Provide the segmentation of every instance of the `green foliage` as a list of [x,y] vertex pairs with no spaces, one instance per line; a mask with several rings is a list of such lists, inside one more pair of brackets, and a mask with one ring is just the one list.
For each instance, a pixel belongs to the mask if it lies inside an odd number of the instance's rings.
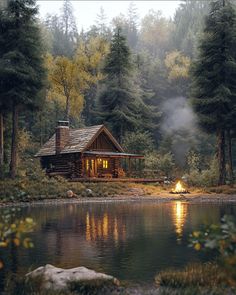
[[137,131],[135,132],[127,132],[123,138],[122,141],[123,144],[122,145],[125,149],[127,151],[133,153],[142,154],[146,154],[152,152],[154,148],[154,142],[152,138],[150,133],[146,131]]
[[235,220],[233,217],[225,215],[221,220],[221,224],[217,225],[213,224],[200,231],[195,231],[190,235],[190,239],[191,245],[196,251],[205,250],[215,251],[217,252],[220,265],[224,268],[227,273],[230,283],[230,279],[233,279],[236,284],[236,225]]
[[174,158],[172,153],[169,152],[164,154],[152,153],[146,156],[145,161],[145,167],[151,171],[155,171],[155,172],[158,176],[162,175],[168,177],[172,176],[174,172],[175,166]]
[[187,181],[189,185],[193,186],[206,187],[216,186],[218,181],[218,162],[216,158],[213,158],[210,163],[209,167],[202,170],[199,170],[199,164],[198,157],[194,156],[190,157],[192,158],[188,158],[188,160],[194,162],[192,167],[188,167],[191,168],[188,174],[185,175]]
[[[50,178],[45,175],[45,171],[42,170],[38,159],[28,158],[26,162],[27,164],[21,171],[21,176],[14,180],[8,179],[0,180],[0,202],[27,202],[35,200],[39,200],[59,198],[67,198],[67,190],[72,190],[77,196],[82,197],[111,197],[117,194],[122,194],[126,187],[126,185],[121,183],[90,183],[70,182],[66,179],[58,176]],[[92,194],[88,195],[85,190],[88,188],[92,190]]]
[[39,95],[43,85],[44,72],[42,54],[40,39],[40,31],[36,23],[35,14],[36,16],[37,11],[34,0],[28,0],[26,1],[21,0],[17,1],[10,1],[8,7],[2,15],[0,25],[0,78],[2,83],[0,85],[0,100],[3,100],[7,98],[6,103],[11,107],[13,104],[31,108],[40,106],[41,101]]
[[111,128],[113,132],[120,140],[125,132],[131,130],[139,125],[138,118],[139,118],[138,111],[137,93],[132,76],[132,68],[131,53],[121,32],[121,28],[117,28],[112,40],[110,52],[107,56],[104,69],[104,73],[107,77],[104,81],[104,88],[99,97],[99,102],[100,120],[107,123]]
[[193,150],[190,150],[187,155],[187,168],[189,172],[193,171],[197,171],[199,172],[201,168],[201,155],[197,152]]
[[170,45],[170,38],[173,27],[172,21],[162,16],[161,11],[154,11],[152,8],[145,17],[141,20],[140,39],[140,46],[146,51],[148,51],[151,57],[154,58],[158,56],[159,58],[163,58],[167,49]]
[[[17,210],[14,208],[10,209],[3,209],[3,212],[1,212],[0,219],[0,248],[17,247],[22,246],[25,248],[32,248],[33,246],[32,240],[25,234],[27,234],[33,231],[35,224],[32,218],[19,219],[17,216]],[[0,257],[0,269],[4,267],[4,262],[3,262]]]
[[74,54],[76,49],[76,45],[78,38],[78,33],[75,18],[73,12],[73,8],[70,0],[64,0],[60,15],[47,15],[47,16],[43,24],[48,31],[49,38],[48,39],[51,44],[50,49],[50,53],[54,56],[65,56],[69,58],[72,58]]
[[210,131],[216,130],[218,128],[225,128],[226,124],[226,117],[230,112],[235,94],[236,72],[236,62],[234,48],[236,41],[234,32],[236,24],[236,15],[233,7],[231,6],[229,1],[226,1],[225,7],[222,5],[222,1],[212,2],[210,13],[206,20],[203,37],[200,42],[198,57],[193,66],[193,85],[192,89],[193,103],[195,110],[198,115],[200,124],[205,130]]
[[209,1],[200,1],[185,1],[180,4],[176,11],[174,19],[174,29],[171,37],[172,41],[172,46],[178,50],[182,52],[188,56],[193,57],[196,55],[196,50],[199,36],[201,32],[203,25],[204,18],[207,14],[209,10]]

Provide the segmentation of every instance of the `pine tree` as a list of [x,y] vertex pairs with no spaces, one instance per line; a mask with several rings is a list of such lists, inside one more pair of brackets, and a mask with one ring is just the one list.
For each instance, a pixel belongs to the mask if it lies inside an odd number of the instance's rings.
[[10,174],[13,179],[16,175],[18,139],[18,123],[19,113],[25,109],[34,109],[40,106],[41,102],[38,95],[43,86],[43,80],[44,74],[43,63],[40,40],[40,33],[37,24],[36,16],[37,10],[35,6],[35,0],[11,0],[0,21],[0,46],[1,50],[0,63],[0,101],[4,103],[7,107],[11,109],[12,117],[12,138],[11,151]]
[[106,24],[107,22],[107,17],[104,10],[102,6],[100,7],[100,11],[97,15],[96,21],[96,25],[98,32],[99,35],[106,39],[109,39],[110,35],[110,30]]
[[137,12],[137,8],[134,2],[130,2],[128,9],[128,23],[127,40],[128,44],[132,49],[136,49],[138,41],[138,22],[139,20]]
[[192,94],[193,98],[193,106],[198,116],[200,125],[209,133],[213,133],[217,135],[217,151],[219,171],[219,176],[218,185],[225,184],[225,131],[235,120],[235,114],[231,111],[235,108],[236,88],[236,62],[235,55],[236,41],[235,34],[236,16],[233,8],[229,1],[219,0],[215,2],[212,2],[209,16],[206,17],[205,27],[199,49],[199,54],[197,59],[194,63],[192,72],[193,76]]
[[209,1],[204,1],[194,0],[196,1],[189,0],[185,0],[180,4],[175,13],[174,20],[174,29],[172,35],[172,41],[174,48],[180,51],[186,55],[191,57],[195,56],[197,43],[199,34],[202,30],[202,26],[204,18],[207,14],[209,10]]
[[138,101],[139,92],[137,94],[135,82],[132,75],[133,67],[131,59],[131,54],[128,46],[127,46],[125,37],[121,34],[121,28],[118,27],[112,38],[110,52],[106,59],[104,70],[106,77],[99,100],[100,120],[107,123],[120,141],[125,132],[138,127],[140,115],[138,113],[139,108]]

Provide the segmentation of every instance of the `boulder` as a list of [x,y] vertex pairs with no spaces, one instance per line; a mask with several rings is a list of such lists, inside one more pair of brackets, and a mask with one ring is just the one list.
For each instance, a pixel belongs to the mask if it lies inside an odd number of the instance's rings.
[[73,191],[72,190],[68,190],[66,193],[67,197],[70,198],[74,197],[75,195]]
[[69,269],[65,269],[54,267],[53,265],[47,264],[36,269],[26,274],[26,278],[33,279],[41,278],[43,283],[42,287],[46,289],[60,290],[64,290],[68,288],[69,284],[75,282],[78,284],[79,282],[84,283],[87,281],[90,283],[100,281],[103,283],[111,283],[115,286],[119,286],[119,281],[115,278],[113,276],[107,275],[103,273],[99,273],[93,270],[88,269],[84,267],[80,267]]

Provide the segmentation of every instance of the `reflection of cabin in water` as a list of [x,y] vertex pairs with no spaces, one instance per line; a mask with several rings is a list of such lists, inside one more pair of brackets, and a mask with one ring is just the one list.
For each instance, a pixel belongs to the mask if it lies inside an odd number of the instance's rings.
[[[131,159],[135,159],[135,167],[136,166],[140,166],[140,160],[143,156],[134,154],[126,153],[117,141],[104,125],[91,126],[78,129],[70,129],[67,121],[59,121],[58,127],[56,128],[56,132],[42,147],[36,155],[36,156],[41,158],[41,163],[43,167],[48,175],[63,175],[70,178],[119,178],[131,175]],[[138,164],[136,159],[140,159]]]

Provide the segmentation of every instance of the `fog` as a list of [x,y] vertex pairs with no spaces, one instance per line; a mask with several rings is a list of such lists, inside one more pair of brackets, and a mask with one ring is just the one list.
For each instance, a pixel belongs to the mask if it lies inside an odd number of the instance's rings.
[[176,162],[182,166],[185,164],[186,155],[188,151],[193,145],[196,141],[196,135],[197,127],[196,118],[194,113],[188,100],[184,97],[175,97],[170,99],[169,99],[163,103],[161,108],[163,112],[163,119],[161,125],[161,132],[164,137],[172,137],[172,151],[175,156]]

